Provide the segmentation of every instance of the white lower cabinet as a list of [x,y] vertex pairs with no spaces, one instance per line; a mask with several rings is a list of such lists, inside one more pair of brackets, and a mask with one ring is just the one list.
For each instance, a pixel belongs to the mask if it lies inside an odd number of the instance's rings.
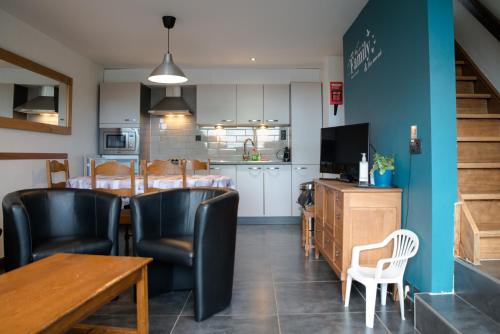
[[291,203],[290,199],[291,193],[291,165],[274,165],[272,166],[263,166],[264,170],[264,212],[265,216],[290,216],[291,212]]
[[237,189],[239,193],[239,201],[238,216],[243,217],[257,217],[264,216],[264,166],[259,166],[237,165]]
[[292,165],[291,178],[291,205],[292,209],[291,210],[292,216],[300,216],[300,205],[296,203],[300,193],[299,188],[301,183],[308,182],[320,177],[319,165]]
[[234,165],[212,165],[210,168],[210,174],[213,175],[220,175],[229,177],[233,180],[234,184],[237,184],[237,175],[236,166]]

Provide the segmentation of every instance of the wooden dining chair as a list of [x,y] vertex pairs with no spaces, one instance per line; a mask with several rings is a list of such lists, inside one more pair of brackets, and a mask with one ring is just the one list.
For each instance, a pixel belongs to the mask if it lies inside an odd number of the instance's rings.
[[206,174],[210,174],[210,159],[206,160],[208,161],[195,160],[191,160],[191,167],[194,174],[196,174],[196,171],[206,171]]
[[[114,194],[123,197],[131,197],[135,195],[135,164],[133,160],[130,161],[130,166],[123,165],[114,160],[106,162],[97,166],[96,167],[95,160],[91,160],[91,187],[95,190],[102,191]],[[97,188],[97,176],[106,176],[111,177],[116,176],[120,177],[129,176],[130,178],[130,188],[111,189],[107,188]]]
[[[116,161],[112,160],[96,166],[95,160],[91,160],[91,188],[95,190],[114,194],[121,197],[126,197],[130,198],[135,195],[135,164],[133,160],[130,161],[130,165],[128,166],[121,164]],[[97,187],[97,176],[106,176],[111,177],[115,176],[120,177],[130,177],[130,188],[121,188],[117,189],[101,188]],[[130,229],[131,223],[131,218],[130,205],[127,205],[121,209],[119,224],[121,225],[125,225],[125,232],[124,236],[125,242],[125,255],[128,256],[130,252],[129,249],[131,234]]]
[[141,167],[144,183],[144,193],[156,192],[162,190],[157,188],[149,188],[149,176],[162,176],[177,175],[181,175],[182,179],[182,187],[185,188],[186,186],[186,160],[155,160],[148,164],[146,160],[141,160]]
[[[48,188],[66,188],[66,183],[69,178],[69,167],[68,160],[64,160],[63,163],[56,160],[46,160],[46,169]],[[54,183],[53,173],[61,173],[64,172],[65,177],[64,181]]]

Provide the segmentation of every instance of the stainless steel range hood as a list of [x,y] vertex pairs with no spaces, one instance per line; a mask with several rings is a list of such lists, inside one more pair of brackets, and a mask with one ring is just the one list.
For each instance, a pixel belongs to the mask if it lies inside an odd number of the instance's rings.
[[41,86],[39,90],[38,96],[15,108],[14,111],[19,112],[30,114],[57,114],[56,104],[54,94],[54,90],[55,90],[53,86]]
[[183,97],[181,95],[181,87],[175,86],[169,86],[165,88],[165,97],[161,100],[149,110],[149,114],[157,116],[172,115],[193,115],[190,107]]

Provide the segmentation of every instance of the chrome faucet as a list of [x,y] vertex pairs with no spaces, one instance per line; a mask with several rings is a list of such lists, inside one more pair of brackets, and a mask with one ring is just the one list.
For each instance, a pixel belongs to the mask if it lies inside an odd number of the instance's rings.
[[243,160],[246,161],[250,160],[250,154],[247,150],[247,143],[250,141],[253,147],[255,147],[254,141],[250,138],[247,138],[244,142],[243,156]]

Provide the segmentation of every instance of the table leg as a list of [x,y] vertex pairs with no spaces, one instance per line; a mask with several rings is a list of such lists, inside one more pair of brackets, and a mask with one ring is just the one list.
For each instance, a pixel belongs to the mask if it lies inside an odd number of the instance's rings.
[[137,317],[137,334],[145,334],[149,333],[148,303],[148,291],[147,270],[147,266],[143,266],[141,270],[141,276],[139,280],[136,284],[136,291],[137,301],[136,305]]
[[393,286],[393,301],[395,302],[399,301],[398,294],[398,289],[397,284],[392,284]]

